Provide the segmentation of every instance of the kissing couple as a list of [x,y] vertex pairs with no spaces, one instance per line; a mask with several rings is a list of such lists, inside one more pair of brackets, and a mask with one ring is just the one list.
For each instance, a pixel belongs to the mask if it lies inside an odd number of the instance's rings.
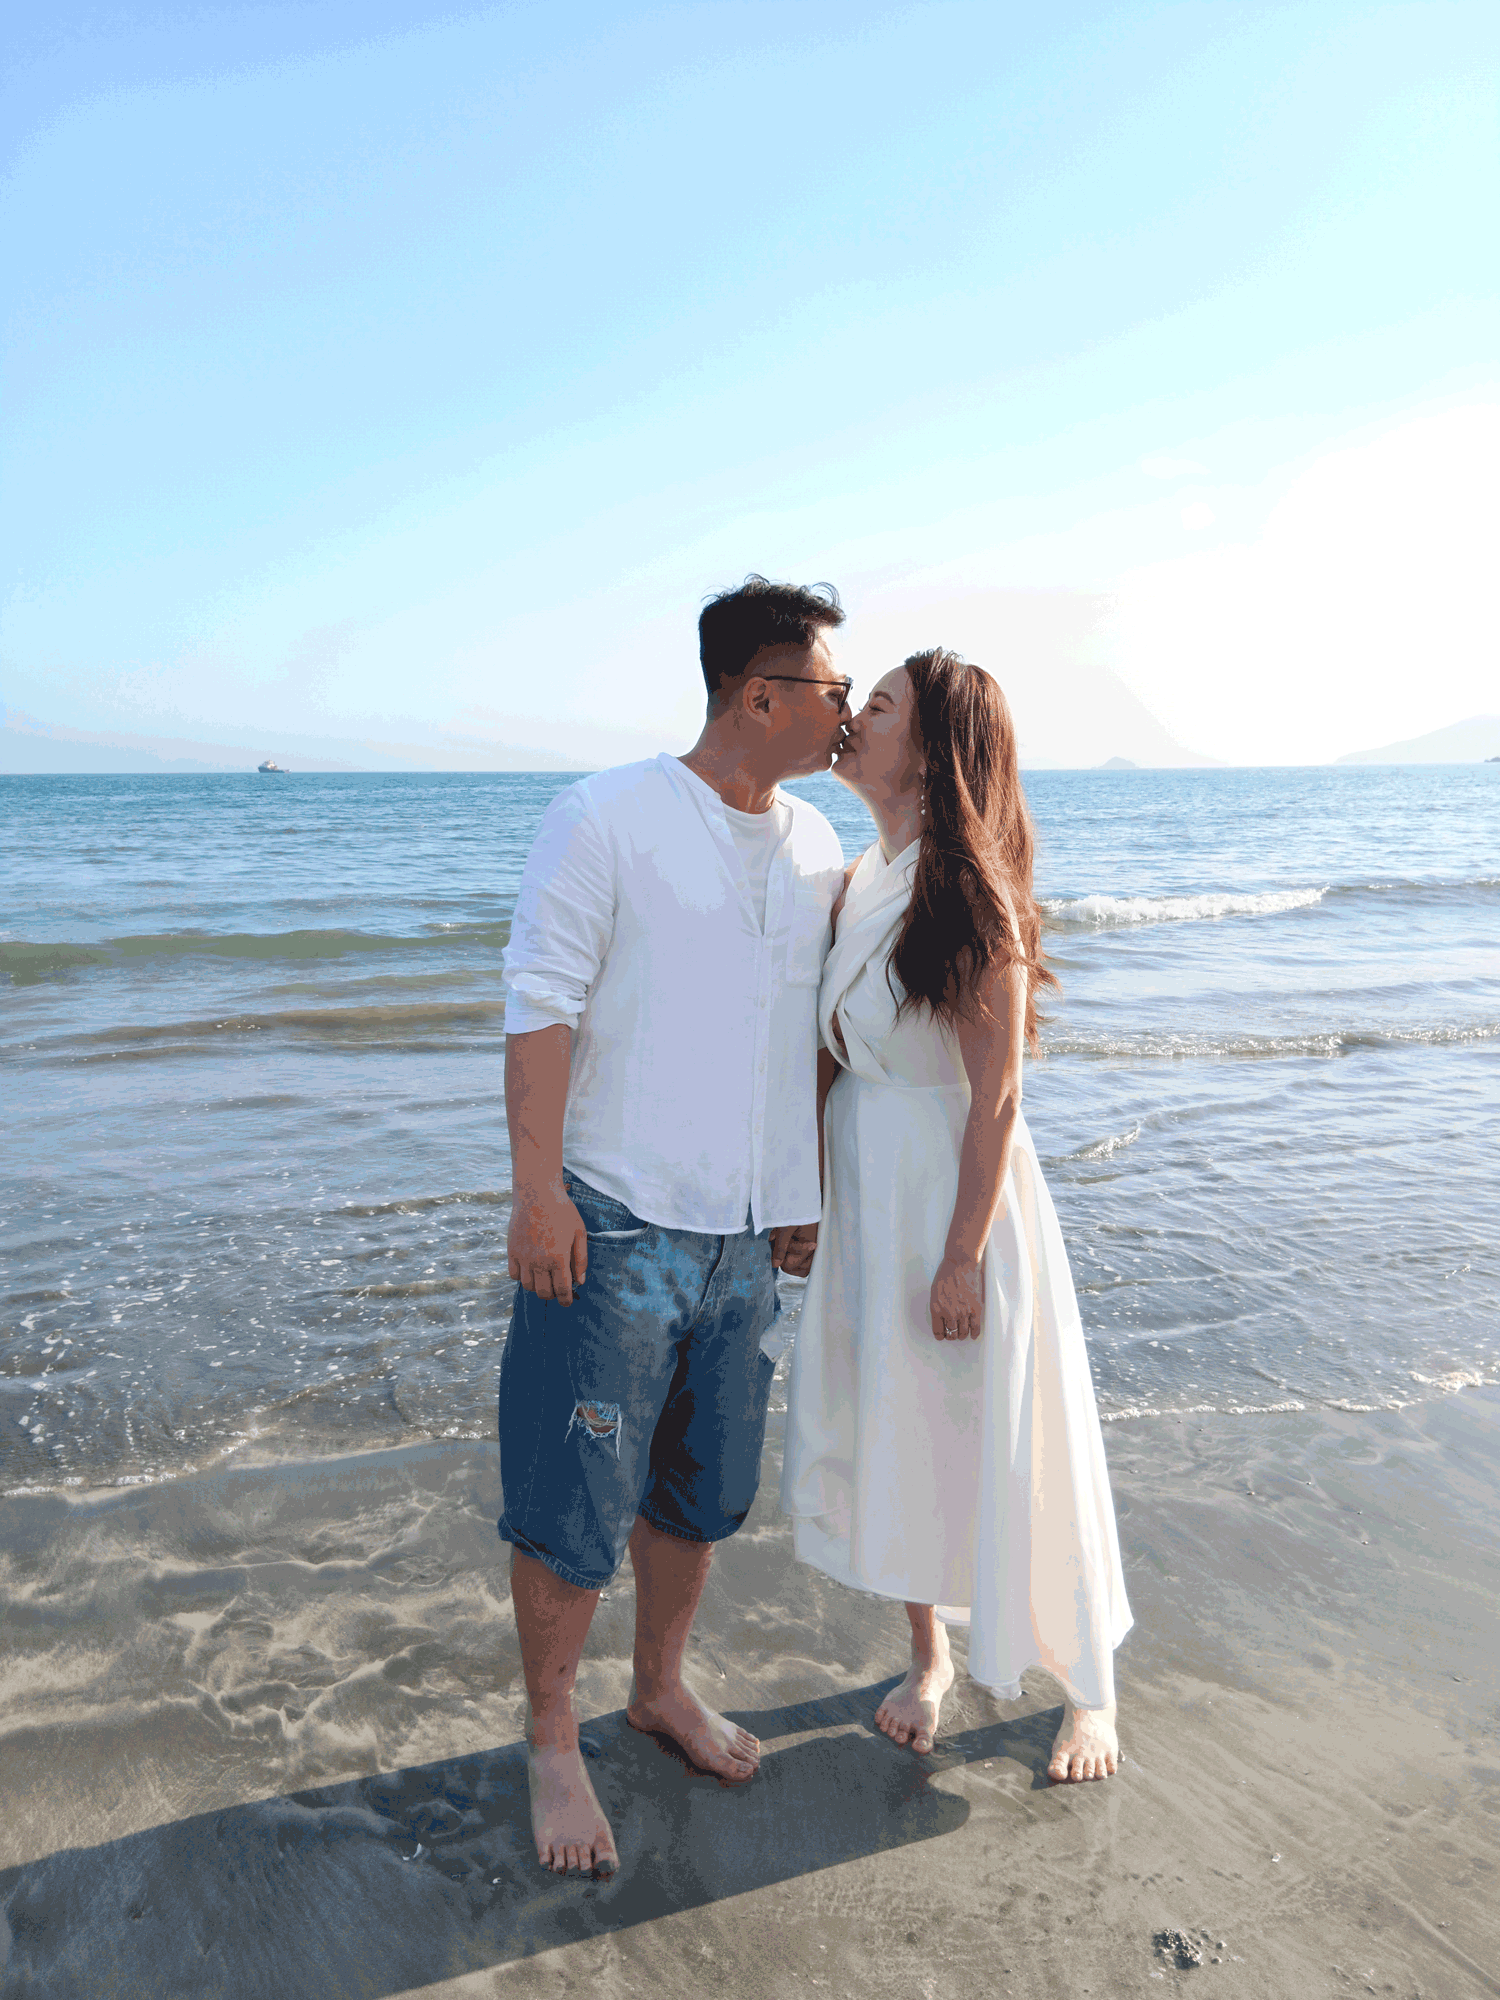
[[[629,1552],[637,1588],[631,1725],[673,1739],[695,1766],[732,1785],[755,1778],[760,1744],[686,1685],[683,1658],[717,1543],[741,1527],[757,1493],[770,1387],[781,1348],[776,1270],[808,1279],[791,1369],[782,1494],[798,1557],[847,1585],[906,1604],[912,1665],[873,1718],[892,1742],[929,1753],[953,1673],[946,1624],[970,1623],[969,1674],[1001,1697],[1016,1697],[1025,1667],[1042,1664],[1068,1695],[1048,1769],[1055,1782],[1104,1778],[1117,1768],[1113,1653],[1131,1622],[1087,1353],[1059,1226],[1021,1110],[1023,1052],[1037,1044],[1037,988],[1049,984],[1032,885],[1033,839],[1008,706],[992,675],[941,649],[915,655],[882,676],[855,717],[831,645],[844,616],[835,593],[752,578],[707,603],[698,622],[707,719],[692,750],[602,772],[563,789],[545,811],[519,890],[506,961],[506,1100],[514,1174],[508,1269],[519,1286],[499,1374],[500,1537],[512,1545],[511,1589],[529,1706],[528,1771],[537,1860],[553,1871],[613,1872],[618,1851],[581,1756],[573,1688],[596,1603]],[[869,807],[878,839],[847,869],[835,830],[813,806],[779,786],[829,768]]]

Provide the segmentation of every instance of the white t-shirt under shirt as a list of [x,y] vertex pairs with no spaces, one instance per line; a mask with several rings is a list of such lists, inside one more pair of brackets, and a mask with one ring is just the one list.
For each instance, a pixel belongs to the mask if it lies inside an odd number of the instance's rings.
[[772,860],[790,830],[792,810],[777,797],[768,811],[757,814],[742,812],[720,803],[745,871],[758,927],[763,933],[765,929],[767,891]]

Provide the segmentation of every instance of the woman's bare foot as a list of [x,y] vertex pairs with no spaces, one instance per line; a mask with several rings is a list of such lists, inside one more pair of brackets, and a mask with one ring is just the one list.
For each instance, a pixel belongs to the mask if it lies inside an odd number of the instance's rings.
[[1048,1776],[1055,1783],[1101,1779],[1115,1774],[1120,1756],[1115,1724],[1116,1710],[1114,1703],[1098,1709],[1079,1709],[1069,1700],[1066,1704],[1063,1723],[1055,1738],[1048,1766]]
[[875,1725],[899,1745],[909,1745],[919,1756],[932,1752],[942,1700],[955,1681],[946,1629],[927,1606],[907,1605],[912,1631],[912,1666],[902,1683],[885,1698],[875,1715]]
[[527,1771],[533,1831],[539,1864],[552,1871],[613,1874],[619,1865],[612,1833],[587,1774],[574,1730],[572,1745],[536,1743],[527,1729]]
[[644,1733],[661,1733],[671,1737],[698,1768],[718,1778],[724,1784],[746,1783],[755,1776],[760,1764],[760,1746],[757,1738],[706,1706],[681,1680],[647,1699],[634,1685],[625,1714],[628,1724]]

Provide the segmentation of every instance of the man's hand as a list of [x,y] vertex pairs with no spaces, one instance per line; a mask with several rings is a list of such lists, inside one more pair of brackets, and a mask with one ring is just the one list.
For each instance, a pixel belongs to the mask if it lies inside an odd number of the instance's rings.
[[772,1232],[771,1242],[773,1267],[783,1270],[792,1277],[805,1278],[809,1273],[817,1241],[818,1224],[811,1224],[781,1227]]
[[508,1236],[509,1275],[541,1300],[571,1306],[575,1287],[584,1285],[587,1267],[587,1236],[582,1217],[559,1183],[543,1188],[516,1187]]

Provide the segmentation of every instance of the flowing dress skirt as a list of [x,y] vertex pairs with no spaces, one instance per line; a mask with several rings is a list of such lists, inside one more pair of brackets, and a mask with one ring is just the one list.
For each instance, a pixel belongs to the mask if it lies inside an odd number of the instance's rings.
[[967,1083],[920,1084],[883,1080],[845,1070],[830,1092],[826,1116],[826,1187],[818,1251],[808,1285],[792,1367],[783,1491],[799,1557],[845,1583],[897,1599],[935,1604],[948,1622],[970,1622],[969,1673],[999,1695],[1014,1697],[1024,1668],[1039,1663],[1057,1678],[1077,1705],[1098,1707],[1114,1701],[1113,1651],[1131,1625],[1107,1469],[1080,1317],[1056,1214],[1023,1119],[985,1258],[985,1319],[978,1341],[937,1341],[931,1331],[927,1302],[952,1217],[969,1095]]

